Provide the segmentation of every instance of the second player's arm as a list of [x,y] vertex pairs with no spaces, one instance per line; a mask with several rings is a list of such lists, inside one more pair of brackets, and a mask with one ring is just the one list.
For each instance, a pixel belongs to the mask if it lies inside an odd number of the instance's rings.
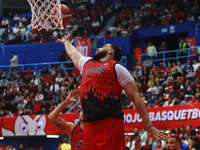
[[49,114],[48,119],[50,122],[58,128],[62,130],[65,130],[71,137],[71,134],[73,130],[76,125],[70,122],[67,122],[63,119],[59,117],[58,117],[60,113],[66,106],[67,105],[72,102],[76,102],[78,100],[79,92],[78,90],[73,90],[68,96],[65,101],[64,101],[59,105]]

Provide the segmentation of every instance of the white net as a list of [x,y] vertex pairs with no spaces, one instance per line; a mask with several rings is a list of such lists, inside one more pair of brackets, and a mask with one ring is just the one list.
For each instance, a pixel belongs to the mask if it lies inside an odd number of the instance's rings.
[[63,25],[62,24],[63,20],[61,14],[61,7],[60,0],[27,0],[29,3],[31,7],[32,16],[31,23],[32,24],[28,25],[28,28],[34,28],[32,29],[38,28],[39,30],[44,29],[48,30],[51,29],[63,29]]

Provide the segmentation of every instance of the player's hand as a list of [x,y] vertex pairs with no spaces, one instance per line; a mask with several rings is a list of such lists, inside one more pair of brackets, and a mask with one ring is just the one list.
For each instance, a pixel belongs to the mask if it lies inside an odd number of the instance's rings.
[[69,40],[72,35],[74,31],[74,30],[71,31],[67,33],[69,34],[65,35],[63,35],[65,36],[61,38],[63,39],[58,39],[58,41],[62,42],[64,44],[66,40]]
[[159,130],[156,128],[152,126],[151,126],[147,128],[148,138],[150,139],[151,137],[153,141],[160,140],[162,139],[165,140],[167,139],[167,133],[164,132]]
[[73,89],[67,97],[65,101],[68,105],[68,103],[73,103],[78,101],[80,98],[80,90],[76,89],[74,89],[74,91]]

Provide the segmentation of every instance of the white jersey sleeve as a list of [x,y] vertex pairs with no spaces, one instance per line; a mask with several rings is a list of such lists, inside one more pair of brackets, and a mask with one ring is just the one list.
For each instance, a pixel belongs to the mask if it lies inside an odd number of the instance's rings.
[[134,80],[130,73],[126,68],[119,64],[116,64],[115,67],[116,73],[117,75],[117,79],[120,85],[122,86]]
[[83,71],[84,64],[89,60],[93,58],[92,57],[88,57],[82,56],[81,57],[79,61],[78,68],[80,71]]

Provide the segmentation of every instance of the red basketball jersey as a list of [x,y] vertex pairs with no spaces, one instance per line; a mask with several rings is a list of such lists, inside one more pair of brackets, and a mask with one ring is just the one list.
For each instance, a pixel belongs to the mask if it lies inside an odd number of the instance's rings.
[[120,100],[121,102],[121,96],[122,88],[118,82],[117,80],[117,76],[115,70],[115,65],[117,62],[113,60],[110,60],[106,62],[100,62],[92,59],[85,63],[83,70],[81,84],[80,91],[80,95],[82,102],[82,107],[84,112],[85,122],[97,120],[108,117],[111,117],[123,119],[123,114],[121,105]]
[[80,126],[76,126],[73,130],[72,132],[71,141],[71,150],[83,150],[83,130],[81,130]]

